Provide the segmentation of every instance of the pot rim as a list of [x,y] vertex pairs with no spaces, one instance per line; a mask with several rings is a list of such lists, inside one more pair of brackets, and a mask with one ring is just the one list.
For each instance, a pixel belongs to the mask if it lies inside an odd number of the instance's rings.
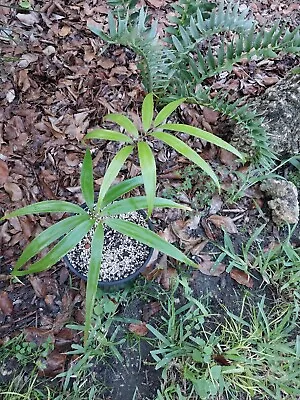
[[[149,254],[147,258],[144,262],[135,272],[124,278],[118,280],[104,281],[98,280],[98,287],[108,287],[121,285],[128,284],[140,275],[146,268],[154,252],[154,248],[146,245],[149,249]],[[67,255],[63,256],[63,260],[69,269],[76,275],[83,280],[87,282],[87,276],[86,276],[79,272],[77,270],[72,264]],[[154,225],[147,216],[144,210],[138,210],[136,211],[144,216],[150,230],[154,232]],[[86,207],[86,202],[80,206],[82,207]]]

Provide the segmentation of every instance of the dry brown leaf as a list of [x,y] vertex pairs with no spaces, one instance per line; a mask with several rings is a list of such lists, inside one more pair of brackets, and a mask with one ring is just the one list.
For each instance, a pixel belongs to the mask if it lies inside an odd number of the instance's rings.
[[4,315],[11,315],[13,312],[13,303],[11,299],[9,297],[7,292],[6,291],[2,291],[1,293],[0,291],[0,309]]
[[39,346],[48,341],[49,341],[54,344],[54,335],[52,331],[52,330],[38,328],[32,327],[24,328],[25,340],[29,342],[34,343],[38,346]]
[[223,164],[228,166],[235,167],[237,164],[237,156],[230,152],[226,150],[221,148],[219,153],[220,155],[220,160]]
[[204,107],[203,110],[203,116],[207,123],[212,124],[216,124],[217,120],[218,120],[219,114],[218,112],[208,108]]
[[49,354],[46,359],[43,360],[41,364],[41,369],[39,369],[38,375],[41,376],[53,377],[65,371],[65,364],[67,355],[65,354],[60,353],[56,350],[55,350]]
[[4,161],[0,159],[0,187],[4,185],[7,180],[9,171],[8,168],[7,163]]
[[220,195],[217,194],[212,197],[209,212],[209,214],[215,214],[219,212],[222,208],[223,204],[223,200],[221,199]]
[[207,220],[211,222],[218,228],[224,228],[225,231],[229,233],[234,234],[238,233],[237,227],[236,226],[234,222],[230,217],[216,215],[212,215],[208,217]]
[[252,289],[254,284],[253,279],[246,273],[236,268],[234,268],[230,271],[230,275],[232,279],[233,279],[240,284]]
[[161,304],[158,302],[152,302],[148,304],[146,304],[143,308],[143,321],[148,322],[150,318],[161,310]]
[[46,295],[48,291],[47,284],[41,279],[37,276],[29,276],[29,278],[28,278],[32,286],[37,297],[42,298],[44,298]]
[[28,69],[24,69],[20,71],[19,72],[18,81],[18,85],[24,93],[25,92],[31,87],[30,82],[28,76]]
[[148,329],[145,322],[141,322],[139,323],[131,323],[128,328],[128,329],[130,332],[135,334],[139,336],[146,336],[148,332]]
[[11,199],[11,201],[15,202],[19,201],[23,198],[23,194],[21,188],[15,183],[11,182],[7,182],[4,184],[4,188],[5,190],[9,195]]
[[214,361],[221,365],[226,366],[232,365],[231,364],[231,362],[225,358],[222,354],[214,354],[213,357]]
[[168,267],[163,269],[162,268],[160,276],[158,278],[158,282],[166,291],[170,290],[173,284],[174,280],[177,276],[178,275],[177,270],[171,267]]
[[199,271],[204,274],[210,276],[218,277],[219,276],[225,271],[226,267],[223,263],[219,263],[215,266],[215,262],[210,259],[210,255],[205,257],[204,255],[198,257],[200,260],[198,264],[199,266]]

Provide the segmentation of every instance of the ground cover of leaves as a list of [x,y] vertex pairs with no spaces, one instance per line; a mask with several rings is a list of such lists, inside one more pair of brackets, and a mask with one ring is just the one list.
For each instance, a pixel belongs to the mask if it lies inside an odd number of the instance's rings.
[[[114,46],[108,46],[95,37],[86,27],[88,19],[106,25],[108,8],[105,1],[32,1],[34,11],[25,13],[14,8],[0,7],[0,56],[2,60],[0,70],[0,214],[42,199],[66,199],[81,204],[82,199],[79,189],[79,172],[85,148],[81,140],[87,131],[101,124],[103,116],[109,112],[123,112],[136,120],[144,94],[136,62],[136,57],[130,50]],[[24,279],[22,283],[11,281],[7,274],[25,245],[43,229],[52,224],[50,216],[30,216],[11,220],[0,225],[0,337],[7,338],[24,330],[29,340],[36,340],[47,331],[56,345],[52,356],[57,362],[46,371],[52,375],[67,368],[66,357],[60,355],[73,343],[79,341],[78,335],[64,326],[69,321],[83,322],[84,284],[70,275],[62,263],[42,274]],[[179,243],[199,259],[208,275],[212,275],[211,268],[213,261],[206,247],[209,241],[222,240],[222,227],[235,238],[236,247],[262,223],[268,223],[269,229],[265,245],[269,246],[279,235],[277,228],[271,224],[268,212],[259,214],[255,204],[266,210],[266,201],[257,187],[247,190],[237,204],[227,205],[225,199],[235,183],[234,170],[240,168],[230,154],[199,142],[194,144],[205,159],[215,167],[222,183],[223,195],[212,194],[212,198],[203,209],[198,199],[194,217],[185,217],[174,211],[163,213],[156,211],[153,217],[157,227],[168,240]],[[286,56],[277,60],[244,62],[236,66],[231,73],[224,73],[208,81],[215,91],[226,87],[232,98],[258,96],[285,75],[299,61],[293,56]],[[242,1],[240,7],[248,5],[261,25],[270,24],[275,19],[281,18],[293,28],[300,22],[299,3],[291,1],[263,1]],[[157,148],[159,194],[166,188],[175,189],[182,183],[178,172],[188,166],[186,160],[162,146]],[[226,137],[228,120],[212,110],[183,106],[176,118]],[[95,182],[99,185],[115,149],[114,144],[104,142],[94,149]],[[172,14],[171,1],[149,0],[140,4],[149,7],[153,17],[158,18],[161,33],[168,24],[167,16]],[[192,187],[180,193],[179,200],[189,204],[195,204],[195,185],[205,191],[210,184],[204,176],[201,182],[193,183]],[[233,278],[251,289],[256,283],[247,276],[222,275],[223,283]],[[164,260],[159,263],[166,268],[155,277],[167,289],[171,271]],[[139,167],[132,158],[122,172],[123,178],[138,175]],[[222,274],[226,267],[221,265],[216,275]],[[5,6],[15,6],[15,1],[6,1]],[[57,215],[52,218],[57,221],[62,215]],[[197,272],[197,280],[204,276]]]

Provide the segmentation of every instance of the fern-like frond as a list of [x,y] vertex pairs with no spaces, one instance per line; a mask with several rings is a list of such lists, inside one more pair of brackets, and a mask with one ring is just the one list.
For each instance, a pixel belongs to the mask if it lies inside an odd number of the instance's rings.
[[[211,108],[227,116],[241,126],[245,131],[247,137],[248,147],[252,148],[248,155],[249,160],[257,164],[263,165],[265,168],[270,169],[274,166],[275,156],[269,147],[267,134],[262,125],[263,120],[254,113],[247,104],[240,106],[241,100],[239,99],[232,103],[228,103],[226,99],[226,95],[222,96],[218,95],[212,98],[209,94],[209,91],[201,90],[194,95],[192,94],[191,101],[200,105]],[[244,151],[247,149],[239,148],[240,151]],[[235,143],[236,146],[239,143]]]
[[153,22],[150,28],[146,26],[146,21],[147,15],[143,7],[139,13],[138,17],[134,21],[130,21],[129,16],[123,17],[119,16],[116,20],[111,13],[108,16],[108,34],[92,25],[88,26],[91,31],[108,43],[120,45],[130,48],[139,56],[139,67],[141,71],[143,82],[147,92],[152,92],[159,93],[167,87],[170,79],[175,72],[173,68],[174,59],[173,52],[162,45],[158,40],[157,21]]
[[[300,51],[300,29],[298,28],[292,31],[288,29],[279,28],[278,25],[274,25],[270,31],[262,31],[258,33],[254,33],[254,28],[247,33],[243,33],[237,34],[235,39],[231,42],[222,41],[214,51],[209,47],[205,55],[198,49],[193,56],[191,53],[181,60],[184,65],[180,70],[184,70],[185,76],[187,69],[190,74],[189,81],[200,83],[207,78],[215,75],[224,71],[231,71],[235,64],[246,58],[250,59],[254,56],[258,58],[272,58],[277,57],[280,52],[291,53],[296,53]],[[177,80],[182,81],[182,77],[178,76]]]
[[172,42],[176,49],[182,53],[187,54],[195,49],[199,43],[205,39],[210,38],[216,34],[230,31],[233,32],[247,32],[255,26],[255,22],[252,18],[248,17],[249,9],[247,8],[240,12],[239,11],[239,3],[231,2],[225,6],[224,4],[224,0],[222,0],[220,6],[211,11],[208,18],[204,18],[200,7],[197,8],[195,14],[190,16],[189,23],[188,25],[184,27],[180,24],[176,35],[172,35]]

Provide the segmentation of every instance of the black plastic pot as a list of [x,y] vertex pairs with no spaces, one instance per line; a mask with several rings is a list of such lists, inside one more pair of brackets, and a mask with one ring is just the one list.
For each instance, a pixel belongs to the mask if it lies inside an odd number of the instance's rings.
[[[117,280],[105,281],[98,281],[98,287],[103,288],[101,289],[112,291],[116,291],[124,288],[132,284],[135,280],[146,268],[152,256],[154,249],[149,247],[149,254],[147,258],[143,264],[139,268],[135,270],[135,272],[125,278]],[[66,254],[63,259],[68,268],[76,275],[87,282],[87,277],[78,271],[72,264]],[[148,219],[146,214],[142,209],[137,212],[141,213],[147,222],[149,229],[153,231],[154,230],[152,222]],[[86,204],[83,204],[82,207],[86,209]]]

